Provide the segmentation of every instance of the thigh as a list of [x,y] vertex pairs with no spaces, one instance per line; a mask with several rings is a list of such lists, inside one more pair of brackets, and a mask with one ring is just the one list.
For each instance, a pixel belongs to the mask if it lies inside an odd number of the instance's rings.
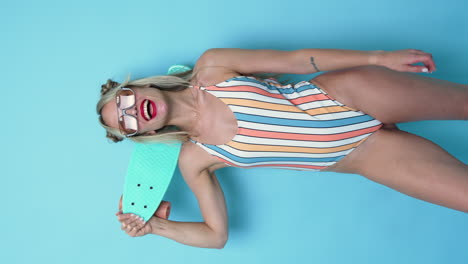
[[337,163],[326,169],[330,171],[359,174],[379,183],[416,198],[462,211],[468,212],[468,165],[461,162],[433,142],[419,136],[403,131],[391,129],[381,129],[372,135],[356,149]]
[[423,120],[462,120],[468,118],[468,86],[441,80],[426,77],[411,73],[396,72],[383,67],[369,66],[347,69],[323,74],[310,81],[315,83],[336,100],[348,106],[362,111],[385,123],[396,123]]

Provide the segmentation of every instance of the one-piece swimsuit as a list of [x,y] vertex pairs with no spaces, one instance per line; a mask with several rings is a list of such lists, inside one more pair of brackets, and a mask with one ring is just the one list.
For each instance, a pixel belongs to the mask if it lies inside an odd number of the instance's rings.
[[263,80],[249,76],[238,76],[212,86],[195,86],[193,87],[214,95],[228,106],[236,118],[238,127],[236,135],[228,142],[220,145],[206,144],[192,140],[196,144],[229,166],[248,168],[257,167],[269,167],[317,171],[322,170],[342,159],[354,150],[371,135],[382,127],[382,122],[356,109],[350,108],[334,99],[318,86],[310,82],[304,81],[294,84],[282,85],[274,79],[267,79]]

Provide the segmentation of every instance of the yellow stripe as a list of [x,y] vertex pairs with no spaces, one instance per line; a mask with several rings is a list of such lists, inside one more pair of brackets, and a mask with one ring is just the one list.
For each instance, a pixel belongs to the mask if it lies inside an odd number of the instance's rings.
[[319,107],[315,109],[303,110],[294,105],[285,105],[273,103],[261,102],[253,100],[245,99],[221,98],[220,98],[225,104],[230,105],[237,105],[257,108],[269,110],[282,111],[300,113],[306,112],[308,114],[313,116],[314,115],[322,114],[333,113],[345,112],[351,110],[350,108],[342,106]]
[[237,142],[229,142],[227,145],[240,150],[245,151],[271,152],[281,152],[304,153],[329,153],[343,151],[348,150],[360,144],[363,140],[361,141],[341,146],[338,147],[324,148],[300,147],[284,146],[258,145],[254,144],[248,144]]
[[323,107],[312,109],[306,110],[305,112],[312,116],[314,115],[323,114],[335,113],[346,112],[350,111],[350,109],[346,107],[340,106],[332,106],[328,107]]
[[238,105],[242,106],[253,107],[263,109],[292,112],[303,112],[295,106],[291,105],[286,105],[271,103],[255,101],[256,100],[242,99],[224,98],[220,98],[225,104],[232,105]]

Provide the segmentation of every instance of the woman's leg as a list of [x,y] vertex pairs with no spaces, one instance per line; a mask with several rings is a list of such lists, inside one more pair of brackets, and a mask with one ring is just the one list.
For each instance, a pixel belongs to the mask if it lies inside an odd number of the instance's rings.
[[419,199],[468,213],[468,165],[461,162],[434,143],[419,136],[395,129],[381,129],[372,135],[356,149],[337,163],[327,168],[326,171],[360,174],[374,181],[385,185],[398,191]]
[[424,120],[468,120],[468,85],[459,84],[408,73],[397,72],[383,67],[369,66],[348,69],[326,73],[319,76],[312,80],[332,97],[338,101],[350,107],[361,110],[386,124]]
[[406,194],[414,197],[461,211],[468,212],[468,165],[464,164],[432,142],[421,137],[396,129],[386,129],[396,123],[423,120],[468,120],[468,86],[413,74],[396,72],[382,67],[360,67],[322,74],[313,80],[332,97],[348,106],[362,111],[376,118],[385,124],[384,128],[374,133],[356,149],[343,159],[325,170],[330,171],[359,174]]

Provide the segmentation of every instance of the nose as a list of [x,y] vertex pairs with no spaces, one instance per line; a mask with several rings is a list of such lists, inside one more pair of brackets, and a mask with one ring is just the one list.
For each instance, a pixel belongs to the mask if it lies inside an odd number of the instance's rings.
[[128,109],[126,109],[126,113],[130,115],[137,116],[137,112],[138,113],[136,105]]

